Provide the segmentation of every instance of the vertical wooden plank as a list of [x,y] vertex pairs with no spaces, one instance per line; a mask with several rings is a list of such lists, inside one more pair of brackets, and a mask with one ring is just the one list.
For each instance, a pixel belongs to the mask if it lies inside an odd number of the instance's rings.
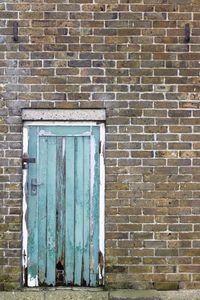
[[83,178],[83,183],[84,189],[83,193],[84,199],[83,198],[84,206],[84,222],[83,227],[84,231],[83,240],[84,238],[83,253],[84,268],[83,273],[83,284],[87,286],[90,284],[90,138],[88,137],[84,137],[83,154],[84,163]]
[[97,127],[93,127],[92,129],[91,144],[91,172],[90,176],[91,178],[91,212],[90,216],[91,236],[90,246],[91,254],[90,261],[91,259],[90,274],[90,285],[92,286],[96,286],[97,284],[98,270],[98,263],[99,241],[99,184],[100,176],[99,153],[99,145],[100,135],[99,128]]
[[37,188],[39,201],[38,202],[38,222],[39,226],[38,235],[38,254],[39,260],[38,258],[39,276],[39,281],[42,285],[45,281],[46,275],[46,258],[47,254],[46,249],[46,223],[47,219],[46,202],[46,179],[47,157],[47,137],[40,137],[39,140],[39,159],[38,164],[39,174],[37,182],[38,186]]
[[77,285],[81,285],[83,273],[83,218],[83,137],[76,137],[75,140],[75,195],[75,275],[74,284]]
[[28,250],[27,248],[28,256],[28,261],[27,265],[28,271],[28,287],[38,286],[38,197],[32,193],[31,184],[32,180],[37,177],[37,141],[38,143],[37,134],[37,127],[30,127],[29,130],[28,137],[29,141],[28,148],[28,157],[36,159],[36,163],[29,164],[28,167],[28,223]]
[[75,253],[74,244],[75,243],[74,236],[74,225],[75,227],[74,220],[75,199],[74,172],[74,157],[75,151],[74,138],[72,137],[67,137],[66,140],[66,186],[65,184],[66,191],[65,193],[66,197],[65,202],[66,200],[66,228],[65,251],[65,265],[66,283],[71,285],[74,284],[74,263],[75,265],[74,256],[74,251]]
[[56,258],[56,138],[54,137],[48,137],[48,143],[47,166],[47,262],[46,279],[46,283],[49,285],[55,285],[55,280]]
[[63,137],[57,137],[56,154],[56,163],[57,161],[56,170],[56,214],[57,236],[57,255],[56,264],[58,272],[57,271],[58,274],[57,283],[61,284],[64,283],[64,278],[62,275],[64,272],[64,268],[65,268],[64,264],[65,250],[65,198],[65,165],[65,138]]

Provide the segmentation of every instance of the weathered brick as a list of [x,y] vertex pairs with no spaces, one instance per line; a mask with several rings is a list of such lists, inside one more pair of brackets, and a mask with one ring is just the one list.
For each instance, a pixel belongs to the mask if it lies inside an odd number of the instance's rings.
[[[164,1],[158,0],[112,1],[70,0],[69,4],[62,0],[45,0],[45,3],[17,1],[9,1],[0,4],[0,106],[1,110],[0,129],[0,179],[0,223],[0,235],[3,234],[5,250],[0,263],[10,274],[9,280],[3,279],[3,289],[13,288],[14,283],[19,286],[20,278],[21,200],[21,156],[22,142],[21,109],[26,108],[106,108],[106,151],[105,155],[106,171],[106,269],[107,273],[106,284],[116,287],[170,289],[198,287],[199,278],[197,274],[189,274],[198,272],[199,236],[200,229],[199,220],[199,184],[200,178],[199,141],[200,109],[199,100],[199,0],[188,0]],[[16,19],[19,25],[19,42],[13,43],[13,23]],[[186,43],[184,27],[186,23],[190,23],[191,32],[190,43]]]

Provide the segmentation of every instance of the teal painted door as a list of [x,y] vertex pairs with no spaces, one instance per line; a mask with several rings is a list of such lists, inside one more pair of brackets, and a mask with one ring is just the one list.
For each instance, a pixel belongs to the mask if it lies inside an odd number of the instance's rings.
[[100,170],[99,153],[100,131],[98,126],[30,126],[28,129],[28,156],[30,160],[28,167],[27,194],[28,201],[27,205],[28,209],[27,218],[28,243],[27,248],[27,285],[31,286],[50,285],[48,286],[63,285],[86,286],[96,286],[98,281],[99,223],[99,198]]

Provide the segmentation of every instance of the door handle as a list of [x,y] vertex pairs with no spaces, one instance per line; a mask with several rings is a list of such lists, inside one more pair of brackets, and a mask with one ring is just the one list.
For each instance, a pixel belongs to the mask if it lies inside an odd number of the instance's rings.
[[41,184],[37,183],[37,179],[35,178],[33,179],[31,179],[31,193],[33,196],[37,195],[37,187],[43,184],[39,183]]

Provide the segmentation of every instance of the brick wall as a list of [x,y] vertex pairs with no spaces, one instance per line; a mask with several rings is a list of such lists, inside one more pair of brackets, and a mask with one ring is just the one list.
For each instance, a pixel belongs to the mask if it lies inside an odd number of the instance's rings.
[[[199,157],[200,151],[200,81],[199,77],[200,55],[200,0],[33,0],[8,0],[0,3],[0,176],[0,290],[20,286],[21,270],[20,256],[21,250],[22,177],[21,163],[22,147],[22,133],[21,108],[107,108],[106,142],[106,285],[114,287],[153,288],[200,288],[200,161]],[[13,42],[13,23],[17,19],[19,26],[19,42]],[[190,42],[185,37],[185,24],[190,24]]]

